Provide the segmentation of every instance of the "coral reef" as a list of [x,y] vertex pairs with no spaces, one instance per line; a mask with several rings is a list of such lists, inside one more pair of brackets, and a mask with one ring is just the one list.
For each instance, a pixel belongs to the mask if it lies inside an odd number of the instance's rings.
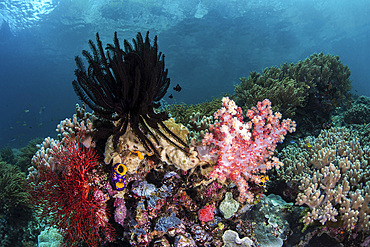
[[12,149],[8,146],[9,147],[5,147],[0,150],[0,161],[2,161],[9,164],[15,164],[16,162],[16,158],[14,154]]
[[85,105],[80,106],[76,103],[76,114],[74,114],[72,118],[67,118],[61,121],[57,126],[56,132],[59,132],[58,137],[61,141],[72,139],[74,139],[78,136],[82,138],[82,142],[86,147],[95,146],[95,144],[92,138],[94,133],[96,129],[93,126],[93,122],[98,119],[93,113],[86,112]]
[[22,172],[26,172],[31,165],[31,160],[35,153],[36,153],[38,149],[37,145],[43,140],[40,138],[37,138],[30,140],[26,147],[24,147],[19,150],[21,152],[17,155],[16,160],[16,165],[20,168]]
[[351,87],[350,72],[349,68],[341,63],[338,56],[319,54],[315,53],[308,58],[295,64],[290,64],[284,63],[279,67],[273,67],[267,68],[263,71],[262,75],[256,72],[251,72],[247,79],[241,78],[242,83],[235,87],[235,99],[238,105],[242,105],[245,110],[250,107],[260,100],[266,98],[270,99],[273,105],[285,116],[293,116],[300,127],[299,131],[304,135],[311,134],[316,134],[330,120],[331,114],[336,107],[341,106],[348,107],[353,98],[350,92]]
[[345,123],[350,124],[366,124],[370,122],[370,98],[365,96],[359,96],[351,106],[348,110],[343,113],[343,119]]
[[[224,231],[228,229],[236,230],[234,221],[238,223],[237,213],[227,219],[223,215],[219,209],[226,192],[236,194],[236,188],[230,188],[215,181],[207,184],[207,177],[202,174],[199,166],[191,173],[166,164],[155,164],[146,157],[141,163],[136,173],[127,177],[127,186],[124,192],[116,194],[115,204],[116,208],[115,219],[122,227],[122,238],[129,242],[131,246],[185,246],[223,246],[222,236]],[[253,230],[249,227],[245,227],[241,233],[243,237],[248,232],[247,236],[251,237]],[[116,231],[121,232],[120,228]]]
[[11,165],[4,162],[0,161],[0,208],[6,211],[12,208],[20,206],[28,206],[28,199],[29,195],[25,189],[26,185],[25,174],[21,172],[17,166]]
[[243,203],[246,199],[249,202],[253,202],[254,196],[249,190],[248,182],[258,185],[261,181],[261,174],[265,174],[267,170],[276,167],[283,166],[277,157],[272,157],[275,149],[278,142],[282,142],[288,131],[291,132],[295,131],[295,122],[289,119],[283,120],[280,124],[281,113],[273,113],[271,107],[271,102],[266,99],[262,102],[258,102],[257,106],[248,111],[246,115],[251,121],[244,122],[241,108],[236,106],[235,102],[227,97],[223,99],[223,107],[214,114],[214,118],[220,120],[211,126],[211,133],[207,133],[203,141],[204,145],[212,145],[215,147],[210,150],[211,155],[217,153],[219,157],[218,162],[210,176],[217,179],[221,182],[225,182],[227,178],[231,179],[238,187],[240,194],[238,200]]
[[[58,138],[47,137],[36,147],[26,147],[18,160],[25,168],[31,162],[27,179],[29,199],[44,229],[38,237],[39,246],[53,245],[74,246],[215,246],[279,246],[309,243],[318,232],[332,236],[341,231],[339,242],[351,233],[360,236],[356,243],[367,243],[370,215],[370,175],[368,165],[370,157],[370,146],[360,144],[356,131],[344,128],[331,128],[330,115],[337,106],[345,108],[351,99],[348,67],[341,64],[337,56],[315,54],[306,60],[265,69],[262,74],[253,72],[237,86],[233,98],[246,108],[253,106],[244,116],[241,108],[228,97],[190,106],[184,104],[165,106],[163,98],[170,84],[162,53],[158,51],[157,36],[151,44],[148,32],[144,38],[139,32],[131,44],[125,39],[121,48],[115,32],[114,41],[104,49],[98,34],[95,42],[89,41],[91,52],[81,52],[89,65],[85,68],[82,58],[76,57],[76,79],[72,84],[77,95],[94,113],[87,113],[84,105],[76,107],[76,114],[57,125]],[[1,163],[5,170],[0,177],[10,189],[0,192],[0,207],[7,210],[22,193],[17,187],[26,187],[24,178],[20,181],[5,175],[12,171],[11,166]],[[285,117],[295,116],[304,124],[301,134],[316,133],[317,129],[328,128],[317,137],[308,137],[296,143],[293,139],[281,153],[276,150],[287,134],[295,131],[296,123],[290,119],[282,119],[281,111]],[[263,194],[276,178],[285,181],[297,203],[286,203],[280,196]],[[9,222],[1,211],[0,227]],[[366,105],[360,97],[357,104]],[[288,242],[290,234],[297,239]],[[297,221],[300,216],[306,227]],[[362,125],[365,135],[368,125]],[[348,110],[347,114],[354,114],[354,110]],[[29,152],[35,152],[31,160]],[[178,85],[174,90],[181,91]],[[304,235],[306,229],[311,231]]]
[[[272,113],[270,102],[266,100],[246,113],[251,122],[243,123],[241,115],[241,109],[236,107],[230,99],[224,98],[224,107],[215,113],[218,120],[208,132],[208,139],[212,134],[220,143],[227,140],[220,132],[228,127],[230,132],[235,134],[235,141],[240,141],[240,150],[255,152],[255,159],[250,159],[251,169],[249,178],[242,174],[242,178],[248,179],[251,188],[244,192],[229,173],[230,180],[224,181],[216,179],[215,169],[221,169],[221,164],[216,161],[228,159],[226,154],[222,155],[221,148],[215,144],[195,147],[203,152],[200,156],[193,145],[187,155],[159,136],[156,148],[160,151],[160,159],[148,153],[145,148],[133,132],[128,131],[119,138],[119,144],[114,148],[113,135],[107,139],[104,165],[98,156],[94,147],[87,148],[81,142],[86,131],[77,128],[73,131],[74,137],[57,140],[45,138],[32,160],[33,165],[29,170],[28,179],[31,183],[33,202],[44,202],[35,205],[45,222],[58,228],[64,239],[64,244],[75,245],[83,241],[92,247],[109,240],[121,245],[142,246],[219,246],[240,241],[250,244],[256,244],[260,241],[253,236],[256,223],[246,217],[252,207],[260,204],[261,196],[268,177],[262,173],[275,164],[280,164],[276,158],[271,158],[277,142],[282,140],[288,130],[294,130],[294,123],[289,120],[280,121],[280,113]],[[188,139],[189,132],[187,128],[170,119],[163,123],[183,141]],[[248,193],[256,195],[255,200],[240,200]],[[269,230],[279,232],[278,226],[272,226],[263,230],[265,236]],[[234,157],[244,158],[243,153],[235,150]],[[225,234],[227,230],[237,232],[237,237]],[[114,179],[117,174],[124,177],[122,181]],[[111,226],[115,230],[117,238],[113,239]],[[246,136],[251,137],[248,145],[248,139],[242,140]],[[235,169],[241,169],[249,170],[242,166]],[[272,217],[263,215],[256,218]],[[259,168],[253,168],[253,163]],[[239,202],[234,199],[239,198]]]
[[[128,243],[133,246],[165,245],[170,246],[221,246],[229,241],[246,241],[254,244],[258,241],[253,236],[253,223],[245,216],[253,205],[243,201],[237,202],[234,198],[243,196],[238,187],[211,178],[217,159],[212,163],[205,161],[201,163],[197,152],[193,152],[193,156],[180,156],[185,153],[176,149],[164,139],[159,138],[158,148],[161,152],[160,160],[148,154],[142,144],[132,132],[128,131],[120,137],[120,142],[115,150],[112,135],[107,141],[105,153],[105,165],[101,164],[101,159],[97,157],[93,147],[87,148],[80,142],[85,131],[77,129],[74,133],[76,138],[61,138],[61,141],[50,138],[45,139],[32,159],[32,165],[28,178],[32,186],[33,201],[44,202],[37,205],[47,225],[54,225],[60,230],[65,242],[72,245],[82,241],[93,247],[99,243],[108,240],[124,245]],[[246,114],[251,120],[250,125],[242,122],[240,108],[232,115],[232,101],[224,100],[224,107],[215,114],[219,114],[231,104],[228,113],[216,117],[223,121],[234,120],[249,127],[244,134],[249,133],[253,142],[272,150],[278,140],[282,140],[288,129],[293,128],[292,122],[284,120],[280,123],[280,114],[273,114],[269,102],[265,100]],[[171,119],[163,122],[171,131],[184,141],[188,138],[189,131],[182,125]],[[263,170],[259,168],[258,180],[264,183],[252,185],[253,193],[261,195],[266,177],[259,173]],[[115,173],[124,176],[123,186],[110,186],[117,181],[113,179]],[[238,233],[239,238],[226,238],[228,229]],[[216,122],[209,134],[216,135],[217,124],[227,126],[226,123]],[[118,236],[115,241],[112,236],[111,227],[113,225]],[[260,162],[265,162],[268,167],[271,153]],[[115,212],[110,219],[116,223],[108,222],[109,212]],[[267,149],[257,154],[263,156]],[[118,147],[125,147],[124,151],[119,151]],[[84,223],[79,222],[81,217],[85,218]],[[209,146],[208,153],[213,149]],[[76,213],[68,214],[69,210]],[[259,199],[254,201],[258,205]],[[188,160],[194,159],[194,163]]]
[[[185,126],[191,125],[190,120],[192,119],[192,115],[198,113],[196,112],[200,112],[198,118],[201,119],[204,117],[208,117],[210,116],[222,106],[222,97],[218,97],[208,102],[203,102],[198,104],[188,105],[184,103],[178,104],[172,104],[166,107],[166,111],[168,111],[171,116],[171,117],[175,119],[177,123],[181,123]],[[192,130],[191,128],[188,129]]]
[[38,247],[59,247],[63,246],[63,237],[56,228],[52,227],[47,227],[46,229],[42,231],[38,237]]
[[282,160],[285,165],[279,172],[282,179],[286,181],[291,181],[292,188],[296,183],[299,187],[299,192],[295,202],[299,205],[307,205],[309,209],[302,219],[305,224],[310,224],[317,222],[327,227],[328,232],[333,231],[338,228],[342,229],[347,233],[365,231],[369,232],[370,209],[369,205],[370,201],[370,183],[368,182],[370,178],[369,166],[370,148],[367,146],[361,147],[355,131],[351,131],[346,128],[330,128],[332,129],[322,131],[318,137],[308,137],[301,141],[297,144],[286,148],[282,151]]
[[235,95],[237,104],[243,106],[243,109],[247,109],[256,104],[256,102],[261,101],[267,98],[273,103],[273,111],[278,111],[287,117],[293,117],[296,113],[297,107],[304,107],[306,104],[307,98],[309,94],[309,87],[305,83],[297,81],[293,79],[281,76],[281,70],[277,67],[271,67],[265,69],[262,74],[262,75],[256,72],[251,72],[248,78],[243,77],[240,79],[241,83],[235,86]]
[[20,239],[24,240],[28,238],[26,229],[28,228],[28,222],[32,217],[32,213],[29,207],[29,194],[26,189],[27,185],[24,173],[20,171],[19,167],[0,161],[0,246],[16,246]]

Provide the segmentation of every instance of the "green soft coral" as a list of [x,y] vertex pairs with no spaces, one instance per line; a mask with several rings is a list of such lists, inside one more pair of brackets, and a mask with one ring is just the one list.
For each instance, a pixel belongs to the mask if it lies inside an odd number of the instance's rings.
[[213,116],[214,112],[221,108],[222,104],[222,97],[220,97],[212,100],[208,102],[204,102],[197,104],[192,105],[188,105],[184,103],[180,104],[172,104],[167,107],[166,106],[166,111],[170,113],[172,118],[173,117],[176,121],[177,123],[181,123],[185,126],[192,125],[192,121],[191,121],[195,113],[201,120],[204,116],[206,117]]
[[241,83],[235,86],[235,94],[233,97],[238,105],[240,105],[247,109],[266,98],[270,99],[274,107],[273,111],[278,111],[282,113],[284,117],[294,117],[299,127],[299,133],[304,134],[312,134],[316,135],[319,130],[330,124],[331,119],[331,114],[338,106],[349,107],[352,102],[350,72],[348,66],[342,64],[338,56],[319,54],[315,53],[305,60],[295,63],[284,63],[279,67],[275,66],[264,69],[263,73],[251,72],[249,78],[241,78]]
[[335,99],[337,104],[346,104],[351,98],[350,90],[351,90],[350,70],[348,66],[341,63],[339,56],[333,55],[325,55],[322,53],[317,54],[315,53],[305,60],[297,62],[293,67],[294,74],[292,78],[300,82],[304,82],[311,87],[311,92],[316,92],[319,96],[328,98]]
[[16,165],[20,168],[22,172],[26,172],[27,170],[31,165],[31,160],[34,155],[38,149],[39,142],[40,143],[42,143],[43,139],[39,138],[35,138],[35,139],[30,140],[27,146],[24,147],[19,150],[20,152],[18,156],[16,158],[17,160]]
[[295,115],[297,107],[304,107],[308,94],[308,87],[304,84],[286,77],[279,78],[276,74],[276,67],[265,69],[262,75],[256,72],[252,72],[248,78],[244,77],[240,79],[241,83],[235,87],[236,99],[238,105],[242,105],[244,112],[259,101],[262,101],[267,98],[272,102],[273,107],[273,111],[278,111],[287,117],[291,117]]
[[26,191],[26,186],[25,173],[21,172],[19,168],[13,165],[8,164],[4,162],[0,162],[0,209],[9,210],[10,208],[14,208],[18,206],[28,206],[28,201],[29,195]]

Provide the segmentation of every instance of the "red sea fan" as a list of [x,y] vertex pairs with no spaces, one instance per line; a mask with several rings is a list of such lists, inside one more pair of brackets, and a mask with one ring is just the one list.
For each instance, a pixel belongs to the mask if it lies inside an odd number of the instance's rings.
[[93,177],[93,172],[98,168],[99,162],[99,157],[93,149],[89,149],[70,140],[66,142],[66,145],[57,145],[52,149],[52,153],[53,158],[51,164],[41,163],[37,164],[38,174],[37,179],[33,180],[30,188],[33,201],[36,209],[39,209],[42,218],[46,218],[48,223],[56,226],[61,229],[64,237],[66,246],[73,246],[84,240],[90,246],[98,246],[99,243],[105,240],[112,240],[113,228],[108,222],[108,217],[106,207],[106,198],[101,190],[94,184]]

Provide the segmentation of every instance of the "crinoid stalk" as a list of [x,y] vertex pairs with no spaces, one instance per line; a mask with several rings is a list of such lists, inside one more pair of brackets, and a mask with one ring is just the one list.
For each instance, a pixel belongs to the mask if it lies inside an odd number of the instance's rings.
[[76,57],[77,68],[74,72],[78,79],[73,82],[73,87],[78,96],[82,100],[93,110],[104,119],[114,121],[115,125],[113,141],[116,147],[120,136],[128,131],[132,131],[148,151],[159,155],[159,152],[153,142],[160,143],[158,138],[162,138],[184,151],[188,149],[187,144],[169,130],[163,122],[169,118],[168,113],[156,111],[160,105],[159,101],[165,95],[170,84],[170,80],[167,76],[168,72],[165,68],[164,55],[158,51],[156,35],[152,46],[150,43],[148,31],[145,38],[145,41],[140,33],[138,33],[136,39],[133,39],[133,46],[126,40],[124,40],[124,51],[120,46],[116,32],[114,36],[114,44],[108,44],[106,48],[107,52],[105,53],[100,39],[98,33],[96,36],[96,45],[90,39],[89,44],[93,54],[85,50],[82,53],[89,63],[88,69],[86,70],[80,57]]

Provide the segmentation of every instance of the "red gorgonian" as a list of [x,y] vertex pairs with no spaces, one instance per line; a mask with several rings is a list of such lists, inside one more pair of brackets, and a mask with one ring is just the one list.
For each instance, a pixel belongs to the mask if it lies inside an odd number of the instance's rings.
[[49,163],[39,162],[36,164],[37,172],[37,177],[30,177],[30,192],[32,196],[31,200],[38,213],[41,218],[46,219],[48,224],[53,225],[60,229],[64,237],[64,246],[72,246],[76,245],[82,241],[86,242],[89,246],[98,246],[100,242],[107,241],[111,241],[113,237],[113,228],[108,222],[106,203],[107,198],[104,194],[94,182],[94,170],[96,173],[100,159],[94,149],[84,147],[83,145],[72,140],[67,140],[64,145],[60,144],[54,146],[51,151],[52,159]]

